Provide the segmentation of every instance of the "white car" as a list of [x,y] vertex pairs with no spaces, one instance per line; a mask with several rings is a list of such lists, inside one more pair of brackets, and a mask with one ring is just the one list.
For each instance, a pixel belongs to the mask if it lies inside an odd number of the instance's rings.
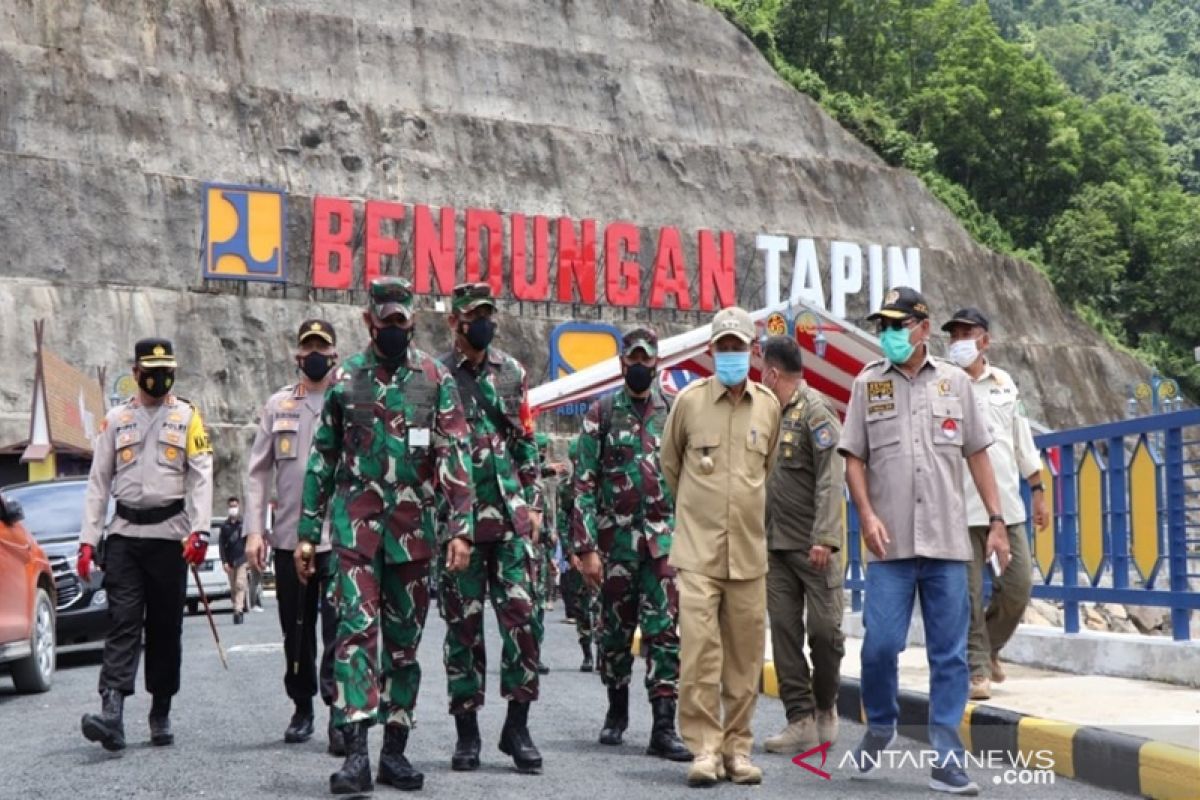
[[[220,599],[231,600],[231,591],[228,578],[221,564],[219,542],[220,526],[226,519],[222,517],[212,519],[209,545],[205,560],[197,569],[200,581],[211,604]],[[188,613],[194,614],[203,609],[198,588],[189,568],[188,572],[186,601]]]

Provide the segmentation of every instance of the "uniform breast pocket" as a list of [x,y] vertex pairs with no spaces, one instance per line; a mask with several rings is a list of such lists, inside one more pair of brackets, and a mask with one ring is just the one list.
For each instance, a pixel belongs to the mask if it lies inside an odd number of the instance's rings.
[[961,446],[963,442],[963,412],[960,399],[955,397],[946,397],[931,400],[932,429],[932,437],[935,444],[946,446]]
[[606,445],[601,467],[605,473],[619,472],[624,470],[633,459],[633,448],[629,446],[610,444]]
[[159,434],[157,445],[158,463],[162,466],[173,471],[182,472],[186,465],[184,441],[184,435],[178,431],[163,429]]
[[278,460],[288,460],[297,458],[298,421],[290,419],[276,419],[272,427],[274,458]]
[[770,450],[770,445],[766,435],[763,431],[753,430],[746,435],[745,442],[745,446],[749,453],[748,461],[752,464],[760,460],[763,464],[767,460]]
[[886,457],[897,451],[902,435],[901,421],[893,404],[885,404],[891,407],[868,413],[867,420],[867,431],[868,445],[872,456]]
[[115,449],[115,469],[118,473],[130,468],[140,461],[142,434],[140,430],[131,430],[116,434],[114,443]]
[[690,470],[706,475],[712,473],[721,443],[720,435],[712,433],[703,433],[689,437],[687,451],[687,462]]

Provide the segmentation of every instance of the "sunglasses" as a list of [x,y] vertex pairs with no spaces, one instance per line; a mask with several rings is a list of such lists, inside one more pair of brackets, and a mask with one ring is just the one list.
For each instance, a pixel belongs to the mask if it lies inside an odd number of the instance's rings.
[[877,331],[881,333],[888,330],[901,330],[912,327],[917,321],[914,316],[909,316],[902,319],[889,319],[885,318],[878,321],[877,326]]

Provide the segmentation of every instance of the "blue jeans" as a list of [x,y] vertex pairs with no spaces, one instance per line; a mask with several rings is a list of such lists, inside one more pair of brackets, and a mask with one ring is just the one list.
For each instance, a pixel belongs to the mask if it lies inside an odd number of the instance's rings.
[[871,563],[867,570],[864,615],[865,636],[861,652],[861,692],[868,723],[873,732],[888,737],[898,723],[898,653],[904,651],[916,593],[920,598],[930,672],[928,729],[930,744],[938,754],[941,765],[954,758],[961,767],[965,753],[958,732],[968,696],[969,672],[966,647],[970,616],[967,562],[917,558]]

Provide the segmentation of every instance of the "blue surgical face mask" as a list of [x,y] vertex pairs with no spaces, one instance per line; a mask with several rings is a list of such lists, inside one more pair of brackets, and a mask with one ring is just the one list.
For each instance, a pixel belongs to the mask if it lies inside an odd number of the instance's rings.
[[714,352],[714,363],[716,375],[720,383],[727,387],[736,386],[747,379],[750,363],[750,352],[746,351]]
[[886,358],[891,362],[898,365],[906,363],[913,354],[915,346],[910,342],[910,329],[888,329],[880,334],[880,344]]

